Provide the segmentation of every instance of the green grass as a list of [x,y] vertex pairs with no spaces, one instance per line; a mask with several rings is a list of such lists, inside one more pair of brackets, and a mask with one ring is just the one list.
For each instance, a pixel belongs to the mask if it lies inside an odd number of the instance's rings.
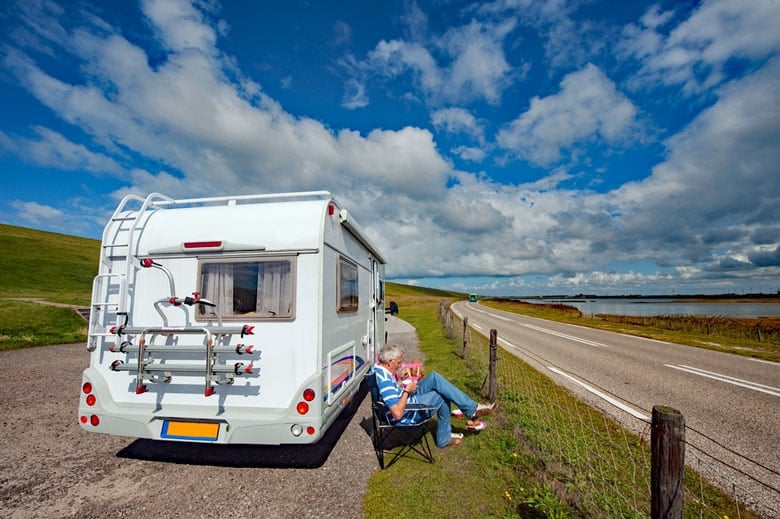
[[86,341],[86,322],[70,308],[19,300],[24,299],[69,305],[89,306],[92,281],[98,270],[99,241],[0,224],[0,350],[32,346],[79,342]]
[[87,323],[70,308],[52,306],[29,302],[6,300],[0,306],[0,350],[55,344],[62,344],[82,342],[87,341]]
[[30,297],[44,298],[56,302],[81,305],[88,305],[91,291],[92,280],[97,273],[100,247],[100,241],[0,224],[0,298]]
[[[503,517],[512,515],[511,503],[503,497],[508,488],[507,482],[513,478],[511,472],[496,459],[503,454],[503,442],[490,439],[499,431],[492,432],[488,429],[479,435],[468,438],[461,446],[443,449],[434,448],[436,463],[432,465],[409,459],[401,459],[387,470],[375,473],[370,480],[364,503],[366,517]],[[399,303],[401,317],[416,328],[426,360],[426,369],[438,371],[460,386],[474,389],[481,383],[475,375],[466,370],[463,361],[456,356],[443,328],[435,318],[439,299],[434,294],[421,292],[415,297],[407,287],[401,295],[388,287],[388,297]]]

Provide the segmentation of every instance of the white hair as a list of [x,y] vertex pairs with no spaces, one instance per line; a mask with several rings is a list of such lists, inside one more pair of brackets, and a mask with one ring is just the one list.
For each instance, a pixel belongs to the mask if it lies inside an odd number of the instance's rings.
[[385,363],[395,360],[403,356],[403,352],[400,347],[394,344],[387,344],[381,348],[378,355],[380,362]]

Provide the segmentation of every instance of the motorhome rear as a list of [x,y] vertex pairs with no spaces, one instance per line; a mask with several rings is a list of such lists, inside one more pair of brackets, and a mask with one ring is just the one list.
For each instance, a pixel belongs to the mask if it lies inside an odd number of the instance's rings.
[[176,200],[155,193],[145,198],[129,195],[120,203],[104,230],[99,273],[94,280],[88,342],[90,365],[84,372],[79,405],[79,424],[88,431],[143,438],[222,443],[273,444],[316,442],[355,394],[384,339],[384,260],[351,216],[327,191]]

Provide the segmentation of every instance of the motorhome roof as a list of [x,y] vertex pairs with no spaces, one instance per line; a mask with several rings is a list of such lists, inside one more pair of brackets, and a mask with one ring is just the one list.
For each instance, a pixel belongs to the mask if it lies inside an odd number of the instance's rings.
[[330,213],[338,218],[340,224],[365,246],[380,263],[386,263],[381,255],[349,213],[326,191],[213,197],[175,200],[156,193],[146,198],[143,207],[147,208],[142,219],[147,220],[155,229],[165,229],[165,232],[144,232],[140,239],[138,253],[143,254],[183,252],[185,243],[210,241],[225,244],[225,250],[248,250],[289,251],[318,249],[323,241],[323,227],[328,205],[334,207]]

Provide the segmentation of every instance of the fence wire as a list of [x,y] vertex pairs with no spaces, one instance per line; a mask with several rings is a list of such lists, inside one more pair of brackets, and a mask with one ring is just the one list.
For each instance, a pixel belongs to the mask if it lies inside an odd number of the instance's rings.
[[[564,387],[556,385],[550,378],[534,369],[516,354],[501,347],[499,339],[499,359],[496,367],[497,399],[517,439],[535,452],[544,468],[542,477],[583,517],[650,517],[651,480],[650,422],[628,415],[618,423],[602,412],[583,403]],[[686,456],[684,517],[708,518],[780,517],[780,473],[756,461],[747,460],[750,471],[737,468],[736,457],[744,467],[746,459],[698,431],[686,427]],[[470,327],[465,330],[462,320],[443,303],[440,307],[440,319],[452,341],[463,340],[462,354],[470,369],[485,379],[480,390],[487,395],[490,355],[488,338]],[[522,354],[535,361],[554,366],[551,362],[525,349]]]

